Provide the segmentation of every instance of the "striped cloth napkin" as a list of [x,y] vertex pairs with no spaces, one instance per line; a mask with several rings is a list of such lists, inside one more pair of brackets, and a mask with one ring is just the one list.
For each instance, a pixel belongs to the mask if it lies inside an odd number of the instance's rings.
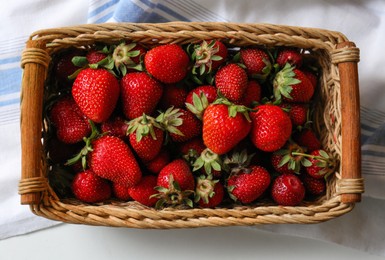
[[311,0],[307,1],[297,0],[283,2],[278,0],[264,1],[260,0],[218,1],[196,0],[183,1],[173,0],[74,0],[66,1],[54,0],[50,1],[36,0],[33,5],[26,6],[23,0],[5,1],[5,15],[1,16],[3,28],[0,37],[0,122],[1,137],[0,164],[3,168],[0,178],[0,210],[8,214],[0,214],[0,239],[51,226],[58,223],[33,216],[25,206],[20,206],[16,188],[20,173],[19,97],[20,93],[21,71],[19,64],[21,52],[28,35],[35,30],[44,28],[87,23],[122,22],[210,21],[257,22],[323,28],[342,32],[361,49],[361,58],[359,69],[361,99],[362,161],[362,172],[365,179],[366,191],[362,200],[351,213],[324,223],[313,225],[266,225],[258,228],[274,232],[325,240],[372,253],[385,256],[385,227],[379,223],[384,223],[385,203],[385,94],[383,90],[385,83],[385,74],[380,72],[385,68],[382,46],[385,39],[385,2],[380,0],[343,2],[337,5],[327,0]]

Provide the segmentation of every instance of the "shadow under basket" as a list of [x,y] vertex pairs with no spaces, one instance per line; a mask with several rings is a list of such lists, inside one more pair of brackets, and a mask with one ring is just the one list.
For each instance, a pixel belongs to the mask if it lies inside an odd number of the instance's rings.
[[[361,176],[359,93],[357,63],[359,59],[359,49],[341,33],[320,29],[264,24],[211,23],[200,22],[192,23],[180,22],[154,24],[126,23],[90,25],[41,30],[32,34],[22,55],[21,65],[24,70],[22,83],[21,116],[22,170],[19,188],[21,203],[29,205],[32,212],[46,218],[63,222],[81,224],[141,228],[186,228],[210,226],[226,226],[289,223],[318,223],[338,217],[352,210],[356,202],[360,201],[364,188],[364,183]],[[168,208],[160,210],[146,207],[134,202],[111,201],[101,204],[86,204],[74,199],[60,199],[49,184],[48,177],[49,166],[45,150],[43,109],[45,100],[45,86],[51,59],[55,54],[70,47],[79,47],[90,46],[97,42],[109,44],[114,44],[123,40],[137,42],[149,47],[169,43],[185,44],[210,39],[218,39],[234,46],[263,46],[269,48],[284,46],[302,48],[316,58],[321,70],[313,121],[315,129],[319,135],[323,147],[339,161],[336,171],[327,180],[327,193],[313,201],[304,202],[298,206],[278,206],[271,203],[260,202],[246,206],[235,204],[212,209],[195,208],[191,209],[178,209]]]

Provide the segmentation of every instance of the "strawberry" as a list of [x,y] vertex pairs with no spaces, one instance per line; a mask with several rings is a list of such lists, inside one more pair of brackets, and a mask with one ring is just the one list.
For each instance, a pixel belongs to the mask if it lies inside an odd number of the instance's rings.
[[302,56],[300,52],[296,49],[292,48],[285,48],[280,51],[279,52],[276,59],[276,63],[282,68],[288,63],[291,65],[297,67],[295,68],[300,68],[302,64]]
[[304,186],[299,177],[293,174],[282,174],[276,178],[273,182],[271,189],[271,195],[273,199],[278,205],[287,206],[296,206],[300,204],[304,198],[305,194],[305,190]]
[[84,51],[79,49],[72,49],[74,48],[66,50],[58,55],[57,60],[54,65],[54,72],[55,76],[59,81],[59,83],[64,83],[64,84],[68,83],[73,81],[72,80],[68,78],[79,69],[79,67],[73,64],[72,59],[77,56],[81,56],[84,55]]
[[199,97],[202,92],[206,97],[208,101],[208,103],[212,103],[217,97],[217,91],[215,87],[210,85],[201,85],[203,86],[199,86],[191,90],[188,94],[185,100],[185,104],[186,103],[194,105],[193,98],[194,93]]
[[103,122],[107,120],[115,109],[115,106],[119,97],[120,89],[119,82],[111,73],[104,69],[94,69],[88,68],[83,70],[77,75],[72,88],[72,94],[76,103],[77,103],[81,110],[88,118],[97,123]]
[[140,158],[144,161],[150,161],[156,157],[159,153],[162,147],[164,139],[164,133],[159,124],[155,122],[155,119],[144,114],[142,116],[137,118],[129,122],[128,132],[129,134],[129,141],[133,149]]
[[241,172],[237,174],[230,177],[227,182],[227,188],[230,196],[234,201],[238,201],[245,204],[250,203],[254,201],[262,195],[268,188],[271,180],[269,172],[264,168],[260,166],[250,166],[250,172]]
[[150,50],[145,54],[144,61],[145,67],[150,74],[155,78],[160,81],[164,83],[175,83],[181,81],[186,75],[188,70],[189,64],[189,58],[185,51],[177,44],[167,44],[155,47]]
[[185,155],[194,154],[198,156],[201,154],[206,147],[204,144],[201,136],[197,136],[199,137],[195,137],[185,142],[179,143],[178,146],[178,151],[179,151],[181,155]]
[[124,76],[121,81],[121,97],[123,108],[123,112],[125,116],[129,119],[133,119],[142,116],[143,113],[149,115],[153,113],[161,97],[163,92],[163,88],[161,84],[157,81],[144,72],[132,72],[134,73],[129,73]]
[[218,181],[220,180],[214,180],[210,177],[200,176],[200,177],[196,179],[196,183],[197,183],[195,191],[195,202],[198,203],[200,207],[207,208],[214,208],[220,204],[223,200],[224,196],[224,188],[223,184]]
[[291,120],[293,127],[302,126],[304,126],[308,119],[309,108],[308,104],[294,103],[281,103],[279,106],[285,110],[288,114]]
[[165,150],[161,150],[155,158],[150,161],[144,163],[147,170],[150,172],[154,174],[158,174],[170,161],[170,157],[169,152]]
[[187,90],[184,87],[178,86],[174,84],[170,84],[165,86],[164,85],[163,93],[161,98],[159,104],[162,109],[166,109],[170,107],[180,108],[184,108],[185,104],[185,100],[188,94]]
[[56,129],[56,136],[61,142],[69,144],[73,144],[82,141],[84,137],[88,136],[91,132],[91,127],[86,118],[72,97],[68,96],[61,98],[53,104],[52,108],[50,112],[50,119],[52,123]]
[[89,64],[95,64],[101,61],[107,57],[107,54],[104,53],[96,49],[92,49],[88,51],[86,55],[86,58]]
[[228,53],[227,47],[221,42],[217,40],[213,40],[209,42],[203,41],[199,44],[195,44],[193,47],[192,60],[195,63],[192,70],[193,74],[198,74],[195,70],[199,69],[199,75],[202,75],[206,73],[210,73],[211,71],[215,70],[226,61]]
[[248,84],[248,79],[246,71],[237,64],[227,64],[218,70],[215,76],[215,84],[217,88],[221,93],[225,97],[231,101],[240,101],[242,98],[247,88]]
[[158,176],[157,182],[157,186],[160,186],[165,188],[169,188],[170,182],[169,182],[171,174],[175,182],[177,182],[181,190],[194,190],[195,186],[195,181],[189,166],[185,160],[181,159],[175,159],[164,167],[160,172]]
[[93,141],[92,142],[92,150],[89,159],[90,168],[92,169],[94,173],[101,177],[112,181],[113,182],[117,182],[127,187],[133,186],[140,181],[142,174],[138,164],[130,148],[124,141],[117,137],[105,135]]
[[316,74],[315,73],[315,72],[309,70],[303,69],[302,71],[308,78],[312,85],[314,90],[316,89],[318,81],[318,78]]
[[111,197],[111,187],[109,182],[93,173],[90,169],[82,172],[77,173],[74,178],[72,184],[72,190],[76,198],[84,202],[91,203],[103,202]]
[[230,104],[227,105],[214,102],[207,107],[203,116],[203,140],[205,145],[213,152],[219,155],[227,153],[232,149],[242,140],[247,136],[251,128],[251,123],[249,119],[247,110],[242,106],[238,106]]
[[320,179],[325,177],[334,172],[335,168],[336,167],[334,158],[330,156],[327,152],[321,149],[317,150],[314,150],[308,155],[307,156],[311,164],[307,167],[306,168],[306,172],[311,176],[315,178]]
[[265,50],[257,48],[246,48],[240,50],[240,60],[246,67],[247,74],[251,77],[253,77],[266,78],[269,73],[270,73],[272,65],[269,56]]
[[181,207],[186,206],[193,207],[193,202],[189,197],[194,193],[195,185],[195,181],[192,173],[188,164],[185,160],[181,159],[175,159],[175,160],[166,165],[160,172],[157,178],[157,185],[155,188],[159,193],[154,195],[154,197],[159,199],[155,206],[157,209],[161,208],[165,206],[177,207]]
[[307,149],[307,152],[311,152],[315,150],[321,149],[321,143],[314,131],[308,128],[304,128],[302,131],[296,132],[293,136],[293,140],[299,145]]
[[248,83],[248,85],[244,94],[242,98],[239,102],[234,102],[237,104],[243,105],[247,107],[251,107],[252,106],[254,102],[260,102],[261,100],[261,93],[262,91],[261,86],[257,81],[251,80]]
[[106,121],[101,124],[101,129],[102,133],[107,133],[108,135],[112,135],[118,137],[122,139],[125,139],[128,127],[127,123],[126,122],[123,118],[119,116],[114,116],[116,117],[111,117]]
[[312,97],[314,93],[314,88],[311,82],[307,76],[300,70],[293,67],[287,63],[284,68],[277,73],[274,79],[273,87],[274,89],[274,96],[277,101],[283,100],[287,102],[294,103],[304,103],[309,102]]
[[149,176],[144,176],[140,181],[139,183],[132,187],[128,188],[128,192],[132,199],[146,206],[147,206],[151,207],[155,205],[158,200],[158,199],[153,196],[154,195],[158,193],[155,189],[157,182],[157,177],[152,175],[147,175]]
[[210,103],[214,102],[214,101],[217,97],[217,91],[215,87],[210,85],[203,85],[205,86],[200,86],[190,91],[186,99],[186,103],[185,104],[187,109],[192,112],[195,116],[201,120],[203,115],[204,111]]
[[123,201],[127,201],[131,199],[131,197],[129,194],[128,189],[126,186],[122,185],[119,183],[113,182],[112,185],[112,193],[114,197],[118,199]]
[[156,120],[162,127],[168,131],[171,138],[174,142],[184,142],[193,138],[201,134],[202,128],[202,124],[200,120],[194,116],[194,114],[187,110],[183,109],[175,108],[171,107],[157,117]]
[[304,173],[300,175],[306,191],[306,194],[316,195],[317,196],[325,194],[326,190],[326,182],[324,178],[318,179],[320,178],[315,178],[306,173]]
[[252,127],[250,133],[251,140],[254,145],[259,149],[266,152],[273,152],[283,147],[288,140],[291,135],[292,129],[292,124],[290,119],[288,115],[279,107],[275,105],[269,104],[264,105],[260,105],[255,108],[257,111],[249,113],[252,121]]
[[302,166],[307,167],[311,165],[310,161],[306,157],[302,156],[303,150],[299,145],[290,141],[284,148],[279,150],[275,152],[271,155],[271,163],[274,169],[281,174],[286,173],[295,173],[299,174]]

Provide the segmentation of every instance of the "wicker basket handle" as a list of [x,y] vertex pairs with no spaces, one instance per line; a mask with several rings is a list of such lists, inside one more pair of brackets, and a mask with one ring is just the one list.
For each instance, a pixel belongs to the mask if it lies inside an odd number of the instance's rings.
[[[338,64],[340,79],[341,102],[342,124],[342,156],[341,160],[342,168],[342,176],[339,193],[341,194],[341,202],[346,203],[353,203],[361,201],[361,193],[363,193],[363,180],[361,177],[361,170],[360,119],[360,106],[359,93],[358,70],[357,62],[359,61],[359,50],[353,42],[342,42],[337,45],[337,49],[332,58],[332,62]],[[351,120],[351,118],[355,118],[359,120]]]
[[41,140],[42,126],[43,92],[44,84],[50,59],[50,57],[45,50],[45,43],[41,41],[31,40],[26,43],[26,48],[22,54],[21,65],[24,70],[22,79],[20,128],[21,132],[21,155],[22,159],[21,172],[21,178],[19,186],[19,192],[21,196],[21,204],[38,204],[41,199],[41,191],[44,191],[39,184],[45,179],[41,175],[42,160],[41,156],[42,146]]

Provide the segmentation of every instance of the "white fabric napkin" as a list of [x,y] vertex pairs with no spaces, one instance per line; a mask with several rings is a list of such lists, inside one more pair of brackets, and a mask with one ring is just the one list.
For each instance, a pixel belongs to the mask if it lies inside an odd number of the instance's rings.
[[1,17],[0,52],[0,129],[3,134],[0,137],[1,148],[0,155],[0,164],[3,170],[0,179],[0,239],[48,227],[57,223],[33,215],[26,206],[20,206],[17,185],[20,175],[19,96],[20,92],[21,72],[19,65],[21,52],[28,35],[35,30],[44,28],[86,23],[99,23],[107,21],[118,22],[163,22],[179,20],[186,21],[221,21],[280,24],[323,28],[342,32],[361,49],[361,59],[359,66],[361,101],[362,150],[362,171],[365,179],[366,191],[362,200],[351,213],[324,223],[312,225],[268,225],[256,227],[274,232],[324,240],[336,243],[372,253],[385,256],[385,227],[383,218],[385,211],[385,139],[385,95],[383,89],[385,82],[385,74],[381,73],[385,66],[385,61],[382,48],[385,37],[385,2],[379,0],[335,1],[325,0],[295,1],[231,0],[214,1],[200,0],[179,1],[175,0],[104,0],[81,1],[75,0],[65,1],[55,0],[51,1],[35,0],[26,5],[24,1],[17,0],[3,2],[3,13]]

